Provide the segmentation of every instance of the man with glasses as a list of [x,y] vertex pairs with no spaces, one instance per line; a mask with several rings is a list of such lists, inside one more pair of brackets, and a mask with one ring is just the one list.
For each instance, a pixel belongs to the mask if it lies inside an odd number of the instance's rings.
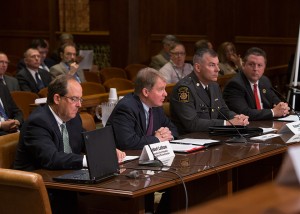
[[187,75],[191,73],[193,69],[192,65],[188,63],[185,63],[185,58],[186,54],[184,45],[180,43],[175,43],[171,46],[170,51],[170,61],[167,63],[159,70],[165,78],[168,84],[172,83],[176,83]]
[[74,76],[74,77],[79,83],[86,82],[83,70],[79,68],[79,66],[78,62],[76,62],[77,53],[76,51],[76,47],[74,43],[65,43],[61,48],[60,53],[61,61],[60,63],[55,65],[50,68],[50,72],[53,78],[54,78],[62,74],[68,74]]
[[226,102],[229,108],[235,112],[244,114],[249,116],[249,120],[266,120],[271,119],[275,117],[280,117],[285,116],[289,114],[289,107],[287,103],[281,102],[279,97],[276,94],[272,86],[270,81],[267,77],[263,75],[266,67],[267,62],[266,53],[261,48],[253,47],[248,49],[244,57],[244,61],[242,67],[242,72],[240,72],[232,79],[227,84],[224,89],[223,95]]
[[[82,98],[82,86],[75,80],[73,76],[67,75],[61,75],[52,81],[48,87],[47,104],[39,107],[34,110],[26,122],[22,126],[14,164],[14,168],[19,170],[32,171],[38,169],[63,170],[72,169],[80,169],[87,166],[86,156],[83,154],[84,150],[84,140],[82,136],[83,129],[81,120],[78,111],[81,106]],[[67,191],[57,190],[48,190],[50,200],[53,213],[76,213],[76,194]],[[118,150],[116,150],[119,162],[125,157],[125,153]]]
[[28,48],[24,54],[24,61],[26,65],[26,67],[21,70],[17,73],[16,77],[18,80],[20,88],[23,91],[30,91],[34,93],[37,93],[42,89],[48,86],[52,79],[50,74],[46,70],[40,69],[41,62],[41,58],[40,54],[38,50],[33,48]]

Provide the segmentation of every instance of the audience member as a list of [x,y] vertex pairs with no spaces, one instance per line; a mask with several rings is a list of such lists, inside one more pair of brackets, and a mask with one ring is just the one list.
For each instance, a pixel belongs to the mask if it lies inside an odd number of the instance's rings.
[[211,42],[207,40],[203,39],[201,40],[199,40],[195,43],[194,50],[196,53],[198,49],[202,48],[213,49],[213,46]]
[[0,83],[2,83],[8,87],[9,91],[20,91],[20,89],[19,84],[17,79],[11,76],[5,74],[5,73],[7,70],[9,63],[9,62],[8,58],[6,54],[2,52],[0,52]]
[[218,49],[218,56],[220,61],[219,65],[220,69],[220,75],[234,74],[238,72],[242,69],[242,60],[240,56],[236,53],[236,49],[234,44],[230,42],[225,42],[221,44]]
[[172,44],[176,43],[174,42],[179,42],[175,35],[166,35],[162,41],[163,49],[156,55],[151,58],[151,63],[150,61],[149,67],[153,68],[157,70],[158,70],[164,66],[164,65],[170,61],[170,55],[169,50]]
[[51,55],[51,58],[55,63],[56,64],[60,63],[61,59],[60,53],[61,51],[60,49],[64,44],[69,43],[74,43],[74,38],[72,34],[66,33],[64,33],[60,35],[59,40],[57,47],[53,52]]
[[51,77],[50,73],[45,70],[41,69],[40,70],[41,57],[39,51],[36,49],[30,48],[29,47],[24,54],[24,61],[26,65],[27,66],[17,73],[16,77],[18,80],[20,88],[23,91],[30,91],[36,93],[37,93],[43,88],[47,87],[51,81]]
[[248,117],[244,115],[239,115],[229,110],[224,101],[219,86],[216,82],[218,77],[219,68],[218,65],[219,61],[216,52],[211,49],[198,49],[193,58],[194,70],[193,72],[178,82],[174,88],[171,96],[170,105],[170,110],[171,116],[180,134],[203,131],[208,131],[209,126],[238,125],[248,125]]
[[170,53],[171,57],[169,62],[164,65],[159,71],[165,78],[167,83],[176,83],[184,77],[192,72],[193,68],[192,64],[186,63],[185,62],[185,58],[186,54],[184,45],[180,43],[174,43],[170,48]]
[[8,89],[4,84],[0,82],[0,135],[4,135],[10,133],[17,132],[19,128],[23,122],[23,116],[22,111],[18,108],[13,99]]
[[171,140],[177,136],[177,129],[167,117],[164,113],[162,106],[167,93],[165,90],[166,82],[159,72],[151,68],[145,68],[140,70],[136,77],[134,93],[127,95],[119,101],[108,120],[107,125],[112,125],[116,135],[117,148],[122,149],[142,149],[145,145],[165,141]]
[[224,89],[223,95],[225,100],[227,104],[230,109],[239,113],[245,114],[249,116],[249,120],[266,120],[271,119],[274,117],[279,117],[286,116],[289,112],[289,108],[287,103],[281,102],[279,97],[274,93],[270,80],[265,76],[263,75],[266,67],[267,61],[266,53],[262,49],[255,47],[248,49],[244,57],[244,62],[242,71],[228,82]]
[[[49,72],[50,67],[52,67],[55,63],[52,59],[47,57],[47,55],[49,51],[49,44],[47,40],[43,39],[35,39],[33,40],[32,40],[29,46],[29,48],[37,49],[39,51],[41,58],[41,62],[39,68],[45,70]],[[26,67],[26,65],[24,61],[24,59],[23,59],[18,63],[17,67],[18,71],[19,71]]]
[[79,83],[87,81],[85,79],[85,78],[83,70],[79,68],[79,66],[76,61],[77,52],[76,51],[76,47],[74,43],[67,43],[62,46],[60,54],[61,60],[61,62],[51,67],[50,72],[53,78],[54,78],[62,74],[69,74],[73,76]]

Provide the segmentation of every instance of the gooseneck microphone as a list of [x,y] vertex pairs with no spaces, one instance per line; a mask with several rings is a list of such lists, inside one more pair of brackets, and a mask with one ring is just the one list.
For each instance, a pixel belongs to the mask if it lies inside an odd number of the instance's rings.
[[138,127],[145,138],[146,144],[145,146],[148,146],[154,158],[154,160],[139,160],[139,165],[153,167],[163,167],[163,163],[156,157],[151,147],[149,141],[148,143],[147,137],[140,125],[137,119],[130,113],[129,112],[130,117],[132,117],[137,124]]
[[300,114],[299,116],[298,112],[296,112],[294,108],[288,103],[290,102],[287,102],[287,101],[283,95],[273,87],[271,87],[271,89],[278,97],[279,95],[279,97],[283,102],[287,103],[289,107],[294,113],[298,118],[300,122]]
[[246,138],[240,133],[238,129],[224,114],[217,108],[210,107],[205,105],[201,105],[202,110],[203,109],[207,109],[205,108],[218,111],[218,113],[222,115],[225,120],[235,129],[239,136],[237,137],[233,137],[227,140],[226,142],[240,143],[244,143],[248,142]]

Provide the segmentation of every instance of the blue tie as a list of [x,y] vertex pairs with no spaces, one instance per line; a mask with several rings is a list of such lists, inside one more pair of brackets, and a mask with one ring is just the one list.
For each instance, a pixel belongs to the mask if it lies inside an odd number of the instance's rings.
[[3,106],[2,105],[1,103],[0,105],[0,115],[3,119],[4,117],[4,120],[8,120],[8,118],[7,114],[6,114]]
[[36,72],[35,75],[38,89],[41,90],[42,88],[46,88],[45,87],[42,81],[39,77],[38,72]]

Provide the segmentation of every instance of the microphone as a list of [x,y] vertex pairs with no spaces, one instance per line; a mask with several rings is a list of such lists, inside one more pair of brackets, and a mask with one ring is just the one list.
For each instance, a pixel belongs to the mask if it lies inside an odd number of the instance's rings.
[[288,103],[290,102],[287,102],[287,101],[283,95],[273,87],[271,87],[271,89],[276,95],[280,97],[281,100],[288,104],[289,107],[295,114],[299,119],[300,122],[300,114],[299,116],[298,112],[296,112],[294,108]]
[[156,167],[163,167],[163,163],[155,156],[145,134],[138,121],[131,113],[128,114],[134,119],[138,126],[138,127],[145,138],[146,144],[145,146],[148,146],[154,158],[154,160],[149,160],[143,161],[139,160],[139,165],[143,166]]
[[226,142],[240,143],[244,143],[248,142],[246,138],[241,134],[236,126],[217,108],[213,108],[205,105],[203,105],[202,104],[201,109],[206,109],[217,110],[219,114],[221,114],[227,122],[229,122],[231,126],[235,129],[239,136],[237,137],[233,137],[227,140]]

